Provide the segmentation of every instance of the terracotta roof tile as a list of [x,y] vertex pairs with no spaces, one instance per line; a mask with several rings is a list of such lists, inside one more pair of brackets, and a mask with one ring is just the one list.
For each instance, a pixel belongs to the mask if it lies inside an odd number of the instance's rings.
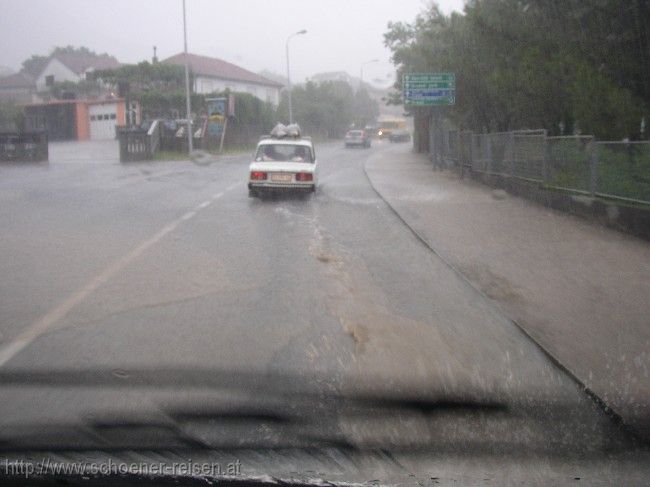
[[35,87],[35,81],[30,75],[25,72],[20,72],[1,78],[0,79],[0,88],[20,88]]
[[[215,58],[188,53],[188,57],[190,69],[197,75],[201,75],[236,81],[252,83],[260,85],[276,87],[281,88],[281,84],[228,62]],[[185,59],[184,52],[170,57],[162,61],[164,63],[184,66]]]

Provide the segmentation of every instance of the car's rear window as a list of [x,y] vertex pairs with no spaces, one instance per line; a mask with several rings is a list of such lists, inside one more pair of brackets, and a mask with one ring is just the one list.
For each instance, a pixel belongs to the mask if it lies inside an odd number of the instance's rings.
[[358,130],[353,130],[355,131],[349,131],[348,134],[350,136],[362,136],[363,134],[363,132]]
[[257,161],[280,161],[303,162],[313,162],[313,155],[310,147],[303,145],[275,144],[264,144],[259,147],[255,159]]

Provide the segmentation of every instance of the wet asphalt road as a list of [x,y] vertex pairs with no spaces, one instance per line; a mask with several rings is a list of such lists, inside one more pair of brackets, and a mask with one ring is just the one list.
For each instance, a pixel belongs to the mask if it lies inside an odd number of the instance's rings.
[[[363,171],[364,161],[379,151],[392,150],[398,165],[400,150],[376,143],[371,150],[346,150],[338,144],[324,144],[316,149],[321,169],[319,190],[314,195],[248,198],[246,184],[248,156],[230,156],[204,167],[184,161],[120,165],[114,158],[115,144],[77,146],[69,144],[54,145],[49,166],[1,166],[0,176],[0,371],[41,370],[215,369],[325,377],[330,386],[346,395],[366,391],[433,397],[451,395],[492,400],[531,408],[542,421],[486,424],[480,419],[465,428],[442,426],[440,435],[476,434],[477,423],[484,433],[523,445],[547,446],[557,440],[586,451],[629,445],[630,439],[587,395],[489,302],[418,241],[372,189]],[[60,421],[109,406],[155,410],[154,400],[111,396],[105,391],[75,389],[74,394],[13,385],[3,387],[0,416],[6,424],[38,420]]]

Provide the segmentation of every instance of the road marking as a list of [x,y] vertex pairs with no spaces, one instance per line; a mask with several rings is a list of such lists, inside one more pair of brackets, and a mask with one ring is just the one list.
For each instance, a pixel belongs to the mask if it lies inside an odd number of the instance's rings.
[[[0,348],[0,368],[4,365],[49,328],[53,324],[65,317],[70,311],[108,281],[168,234],[175,230],[182,223],[197,215],[197,211],[193,210],[188,212],[165,226],[130,252],[112,263],[66,299],[30,325],[12,341]],[[229,186],[223,191],[214,195],[210,203],[216,200],[241,183],[237,183]],[[206,208],[209,204],[202,207]]]

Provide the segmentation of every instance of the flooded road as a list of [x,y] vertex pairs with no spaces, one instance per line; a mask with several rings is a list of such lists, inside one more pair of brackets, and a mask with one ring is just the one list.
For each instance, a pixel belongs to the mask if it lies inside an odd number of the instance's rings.
[[[0,221],[3,226],[0,267],[0,372],[23,371],[223,370],[292,377],[318,377],[326,388],[346,396],[376,394],[499,405],[509,414],[438,417],[403,430],[405,422],[339,426],[348,440],[362,442],[382,438],[401,443],[404,435],[417,444],[437,444],[451,450],[469,445],[481,449],[586,453],[627,450],[635,441],[490,302],[419,241],[372,189],[362,167],[369,156],[388,147],[377,143],[369,150],[347,150],[336,143],[319,146],[320,186],[314,195],[248,198],[246,184],[248,156],[229,156],[206,167],[180,161],[120,165],[108,156],[87,161],[65,148],[54,149],[50,166],[0,167]],[[114,396],[110,390],[82,387],[48,397],[46,409],[38,400],[43,388],[10,384],[0,403],[0,416],[8,425],[24,421],[60,421],[110,411],[109,404],[121,410],[155,411],[176,392]],[[87,146],[90,155],[103,149]]]

